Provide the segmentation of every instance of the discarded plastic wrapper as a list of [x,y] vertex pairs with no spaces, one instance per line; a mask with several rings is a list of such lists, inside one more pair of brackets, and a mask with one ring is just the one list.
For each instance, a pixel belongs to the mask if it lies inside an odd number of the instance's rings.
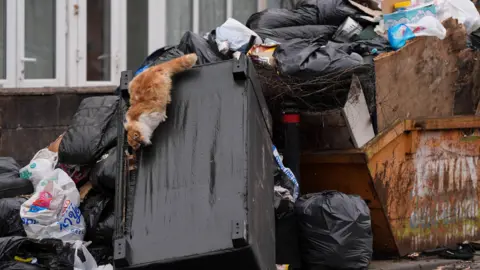
[[[84,244],[80,241],[75,241],[74,245],[73,246],[75,249],[74,270],[113,270],[113,266],[111,265],[98,266],[95,260]],[[78,253],[79,250],[81,250],[83,255],[81,259],[81,257]]]
[[375,0],[364,1],[354,0],[348,0],[348,1],[351,5],[365,13],[367,15],[358,15],[357,19],[362,19],[367,21],[376,23],[383,20],[382,19],[383,14],[382,12],[380,3],[375,1]]
[[416,37],[423,36],[433,36],[437,37],[442,40],[446,37],[446,30],[444,26],[434,17],[427,16],[423,18],[416,24],[402,24],[396,25],[392,27],[388,30],[388,38],[391,46],[396,50],[401,48],[406,45],[406,41]]
[[218,50],[221,54],[226,55],[230,52],[230,47],[229,42],[225,40],[226,41],[218,40],[216,37],[216,30],[212,30],[211,32],[208,32],[204,34],[203,38],[208,41],[214,41],[218,48]]
[[264,44],[268,46],[272,46],[280,44],[280,43],[276,41],[269,38],[267,38],[264,40]]
[[[238,21],[230,17],[226,22],[216,29],[216,40],[217,44],[223,41],[228,41],[228,45],[229,49],[233,51],[237,51],[249,43],[251,36],[255,36],[255,44],[262,44],[262,39],[257,34]],[[219,47],[219,51],[220,49],[224,49]]]
[[80,203],[80,195],[73,180],[61,169],[56,169],[51,174],[46,176],[35,188],[35,194],[21,206],[20,213],[25,231],[28,237],[37,239],[50,238],[60,239],[64,241],[77,240],[83,240],[85,233],[85,223],[81,212],[78,207]]
[[293,198],[290,193],[289,190],[280,186],[274,186],[274,197],[275,195],[274,205],[276,209],[280,206],[282,200],[288,200],[293,202],[294,201]]
[[352,41],[354,37],[360,34],[361,33],[363,29],[359,23],[349,17],[348,17],[343,24],[339,26],[338,30],[334,33],[333,40],[346,43]]
[[71,165],[65,164],[59,164],[56,166],[66,172],[75,183],[78,186],[82,186],[88,179],[89,174],[91,170],[90,166]]
[[271,66],[275,66],[275,59],[273,56],[273,54],[277,46],[276,44],[270,45],[264,44],[260,44],[262,45],[255,45],[251,48],[247,54],[254,62],[262,63],[267,64]]
[[15,256],[14,259],[15,261],[25,263],[33,264],[37,264],[38,259],[34,257],[24,258],[23,258],[19,256]]
[[230,47],[228,41],[221,41],[217,39],[216,41],[219,52],[226,55],[230,50]]
[[276,147],[274,145],[273,147],[273,154],[277,164],[283,172],[287,175],[290,180],[294,185],[294,190],[292,196],[293,201],[291,202],[295,202],[297,199],[299,195],[299,185],[295,176],[291,170],[283,165],[283,163],[279,153]]

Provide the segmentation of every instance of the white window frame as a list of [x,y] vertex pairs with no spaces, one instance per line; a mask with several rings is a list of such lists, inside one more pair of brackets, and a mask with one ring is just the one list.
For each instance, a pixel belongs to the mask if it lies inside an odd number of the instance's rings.
[[0,78],[0,88],[5,87],[5,88],[16,87],[16,8],[17,0],[6,0],[6,42],[5,46],[6,54],[6,78]]
[[[34,61],[34,58],[30,59],[25,57],[25,0],[14,0],[16,3],[16,15],[16,45],[15,43],[16,51],[15,67],[16,75],[16,87],[61,87],[65,86],[66,80],[66,42],[67,28],[66,24],[67,20],[66,13],[66,5],[67,1],[59,0],[56,1],[55,16],[56,16],[55,25],[56,30],[55,35],[56,48],[55,57],[55,78],[51,79],[26,79],[24,76],[24,72],[25,62],[30,60]],[[10,0],[7,5],[12,2]],[[12,27],[7,27],[7,29]]]
[[[111,49],[110,62],[111,72],[109,81],[87,81],[87,45],[87,12],[86,5],[88,0],[56,0],[56,40],[55,79],[25,79],[24,74],[25,52],[25,0],[6,0],[7,5],[6,28],[6,79],[0,79],[0,87],[77,87],[100,86],[114,86],[118,85],[120,74],[127,67],[127,0],[111,0],[111,35],[110,39]],[[168,0],[148,0],[148,50],[149,54],[162,47],[168,45],[166,41],[167,34],[166,9]],[[199,29],[199,0],[193,0],[193,15],[192,30],[197,34]],[[226,4],[226,19],[231,17],[233,13],[233,0],[225,0]],[[267,0],[257,0],[258,10],[266,9],[267,5]]]
[[126,24],[126,0],[110,0],[111,7],[110,30],[110,57],[110,80],[106,81],[87,81],[87,0],[75,0],[69,2],[68,7],[69,18],[68,21],[70,26],[68,66],[69,70],[69,86],[80,86],[84,87],[93,86],[106,86],[117,85],[120,77],[120,73],[126,65],[126,55],[126,42],[125,34]]
[[[167,28],[166,17],[166,1],[173,1],[171,0],[149,0],[149,15],[148,13],[149,26],[153,25],[157,27],[149,27],[149,43],[148,50],[150,54],[157,49],[168,45],[166,41]],[[199,33],[199,22],[200,18],[199,9],[199,1],[203,0],[193,0],[193,8],[192,29],[194,33]],[[226,1],[226,16],[225,20],[233,16],[233,1],[243,1],[241,0],[223,0]],[[257,11],[266,9],[268,4],[268,0],[257,0]]]
[[[149,24],[148,33],[148,53],[150,54],[159,48],[166,46],[166,34],[165,30],[167,13],[166,8],[167,7],[166,0],[148,0],[148,26]],[[157,27],[150,27],[152,26],[159,26]]]

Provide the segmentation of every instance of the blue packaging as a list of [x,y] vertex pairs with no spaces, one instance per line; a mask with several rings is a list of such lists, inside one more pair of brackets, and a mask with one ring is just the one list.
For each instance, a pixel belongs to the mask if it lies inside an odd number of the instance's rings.
[[431,16],[436,17],[436,10],[435,6],[432,2],[431,4],[423,5],[410,9],[399,11],[389,14],[384,14],[383,17],[385,29],[389,30],[393,26],[401,24],[412,24],[416,23],[421,19],[426,16]]
[[397,24],[399,25],[392,26],[388,31],[388,39],[390,44],[393,49],[397,50],[401,48],[406,45],[407,40],[409,40],[415,37],[414,33],[407,25],[403,24]]

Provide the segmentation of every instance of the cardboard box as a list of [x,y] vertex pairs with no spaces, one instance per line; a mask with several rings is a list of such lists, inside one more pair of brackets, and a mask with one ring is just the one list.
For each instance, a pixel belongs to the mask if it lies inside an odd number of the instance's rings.
[[383,14],[389,14],[394,12],[394,4],[399,2],[406,1],[404,0],[383,0],[381,4],[381,6]]

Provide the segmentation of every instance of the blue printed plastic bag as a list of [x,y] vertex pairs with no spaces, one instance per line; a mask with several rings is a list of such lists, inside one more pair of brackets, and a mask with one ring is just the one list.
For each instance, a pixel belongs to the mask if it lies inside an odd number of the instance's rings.
[[437,37],[442,40],[446,37],[446,30],[439,20],[434,17],[426,16],[420,20],[415,24],[399,24],[391,27],[388,31],[388,37],[390,45],[396,50],[397,50],[405,46],[407,41],[413,38],[421,36],[433,36]]
[[391,27],[388,31],[388,39],[393,49],[397,50],[401,48],[406,45],[407,40],[414,39],[415,35],[411,29],[405,24],[401,24]]
[[66,241],[83,240],[85,233],[85,223],[81,212],[78,208],[80,204],[80,194],[73,181],[62,169],[56,169],[37,184],[34,195],[28,200],[23,203],[20,210],[20,215],[24,224],[25,231],[28,237],[37,239],[48,238],[54,238]]
[[283,163],[279,153],[276,147],[274,145],[273,148],[273,154],[276,162],[278,166],[293,184],[294,188],[292,196],[293,200],[293,202],[295,202],[299,196],[299,185],[297,180],[290,168],[285,167]]

